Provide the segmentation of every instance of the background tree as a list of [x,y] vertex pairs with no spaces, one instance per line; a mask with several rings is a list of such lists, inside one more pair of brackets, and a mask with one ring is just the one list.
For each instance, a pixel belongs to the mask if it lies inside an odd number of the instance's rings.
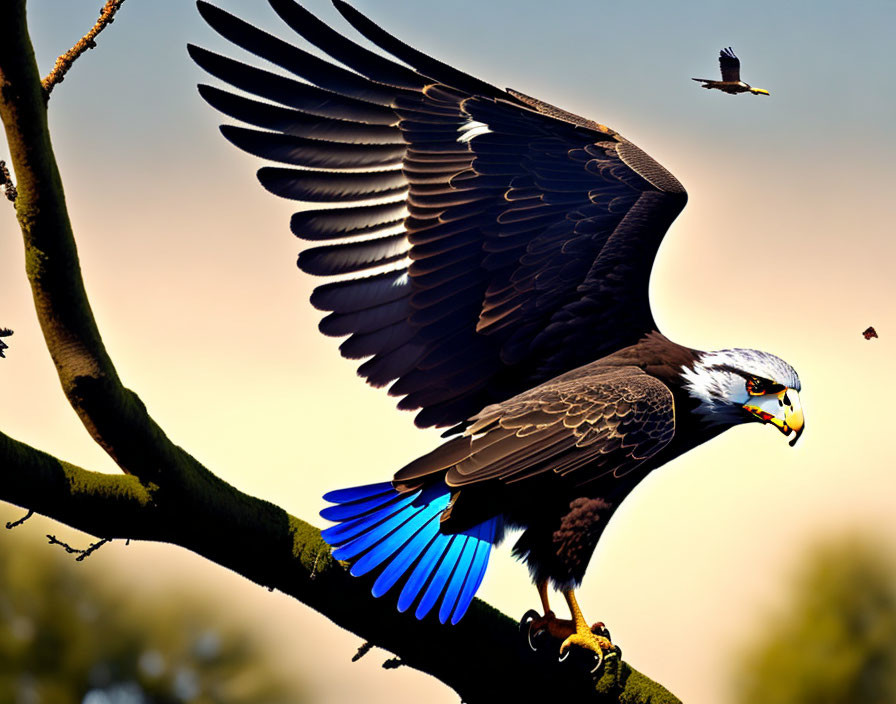
[[[56,458],[0,433],[0,497],[104,539],[129,538],[176,543],[270,588],[277,588],[318,610],[338,624],[397,654],[403,664],[428,672],[452,687],[468,702],[569,695],[592,701],[675,702],[676,698],[620,661],[612,661],[594,677],[584,669],[561,668],[552,653],[539,657],[524,649],[514,621],[480,602],[475,604],[461,625],[451,629],[398,614],[391,603],[373,600],[363,582],[352,580],[332,558],[317,529],[272,504],[244,494],[220,479],[182,448],[174,444],[150,416],[137,394],[124,386],[105,347],[86,296],[60,176],[50,142],[47,120],[48,95],[65,71],[55,71],[41,82],[26,25],[25,0],[5,0],[0,6],[0,116],[5,128],[17,190],[15,206],[24,241],[26,267],[41,328],[65,395],[89,433],[124,472],[119,475],[92,472]],[[122,0],[109,0],[100,21],[68,55],[73,61],[94,39]],[[60,62],[67,71],[71,61]]]
[[866,537],[850,537],[819,547],[810,553],[795,582],[785,605],[760,622],[757,642],[735,661],[740,664],[734,687],[736,704],[883,704],[896,701],[896,564],[883,546]]
[[115,580],[101,579],[97,573],[59,550],[46,549],[33,541],[3,536],[0,553],[0,700],[17,704],[258,704],[299,703],[306,700],[294,679],[289,682],[268,666],[256,636],[231,618],[223,617],[195,596],[160,592],[137,603],[118,590]]

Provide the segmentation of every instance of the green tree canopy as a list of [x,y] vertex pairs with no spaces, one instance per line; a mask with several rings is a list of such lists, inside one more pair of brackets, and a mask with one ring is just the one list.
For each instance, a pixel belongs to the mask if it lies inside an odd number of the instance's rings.
[[302,702],[302,692],[268,667],[259,645],[236,622],[182,594],[159,593],[154,599],[137,602],[118,592],[110,581],[99,582],[100,574],[56,548],[36,545],[17,536],[0,536],[0,702],[15,704],[268,704]]
[[777,614],[763,620],[759,639],[742,658],[736,678],[735,703],[741,704],[891,704],[896,701],[896,564],[885,549],[871,540],[854,536],[819,548],[812,552],[794,584],[786,607]]

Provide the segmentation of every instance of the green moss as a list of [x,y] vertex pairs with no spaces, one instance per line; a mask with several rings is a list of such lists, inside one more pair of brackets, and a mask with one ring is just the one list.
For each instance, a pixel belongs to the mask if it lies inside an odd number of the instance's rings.
[[621,704],[681,704],[680,700],[663,687],[632,668],[626,663],[615,657],[606,662],[595,685],[596,692],[607,697],[607,701],[617,702]]
[[143,485],[138,478],[130,475],[113,475],[88,471],[65,462],[59,461],[60,466],[67,480],[71,493],[114,498],[129,498],[138,502],[140,506],[145,507],[153,503],[153,493],[159,488],[153,484]]
[[289,530],[293,540],[293,555],[308,572],[312,575],[320,574],[328,570],[338,563],[333,557],[330,547],[321,537],[320,530],[306,522],[289,514]]

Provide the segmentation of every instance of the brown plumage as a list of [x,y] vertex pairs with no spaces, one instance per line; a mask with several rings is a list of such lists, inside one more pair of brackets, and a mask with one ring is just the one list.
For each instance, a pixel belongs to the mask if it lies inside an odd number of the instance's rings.
[[[472,418],[462,434],[396,472],[392,482],[399,491],[411,491],[435,480],[442,480],[452,491],[452,504],[440,517],[446,531],[460,532],[492,516],[496,505],[501,506],[508,525],[526,528],[513,552],[528,561],[535,580],[550,579],[559,584],[577,584],[581,579],[600,534],[614,510],[649,470],[679,455],[721,430],[700,430],[688,413],[675,410],[690,411],[694,404],[682,387],[679,368],[693,363],[697,352],[676,344],[654,332],[635,345],[564,374],[504,402],[488,407]],[[580,511],[579,499],[598,500],[600,521],[574,541],[568,537],[570,522],[578,526],[582,519],[568,517]]]

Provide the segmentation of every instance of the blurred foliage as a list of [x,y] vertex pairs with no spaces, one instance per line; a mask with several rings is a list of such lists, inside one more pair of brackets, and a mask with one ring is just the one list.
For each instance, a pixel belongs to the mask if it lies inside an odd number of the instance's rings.
[[896,564],[886,548],[867,538],[853,536],[819,548],[810,554],[789,595],[789,606],[780,613],[762,622],[760,639],[741,657],[734,701],[743,704],[896,704]]
[[137,603],[131,594],[116,592],[113,584],[100,582],[104,575],[91,568],[90,561],[79,563],[59,549],[9,535],[0,535],[0,703],[7,704],[294,704],[303,700],[302,693],[267,666],[260,646],[230,618],[225,619],[209,605],[167,592]]

